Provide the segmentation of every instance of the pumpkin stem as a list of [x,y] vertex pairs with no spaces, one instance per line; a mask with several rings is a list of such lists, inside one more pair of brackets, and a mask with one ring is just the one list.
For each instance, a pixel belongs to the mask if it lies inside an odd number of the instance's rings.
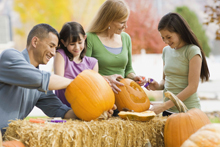
[[186,113],[188,110],[188,109],[182,101],[175,95],[171,92],[169,91],[168,91],[164,93],[165,97],[169,98],[175,105],[180,113],[182,112]]
[[99,117],[98,119],[100,120],[104,119],[104,120],[108,119],[108,112],[106,111],[104,111]]

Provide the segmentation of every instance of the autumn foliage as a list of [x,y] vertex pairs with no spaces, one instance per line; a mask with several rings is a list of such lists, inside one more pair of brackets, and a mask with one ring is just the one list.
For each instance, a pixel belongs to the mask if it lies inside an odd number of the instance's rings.
[[216,40],[220,40],[220,0],[213,0],[214,4],[212,6],[210,5],[206,5],[205,8],[205,13],[208,15],[207,20],[204,24],[208,25],[210,23],[216,23],[219,27],[216,31]]
[[163,47],[167,45],[162,41],[161,37],[157,29],[158,24],[160,19],[153,8],[152,3],[152,1],[146,0],[137,0],[133,1],[127,0],[126,1],[129,6],[131,10],[130,15],[128,22],[128,27],[125,31],[131,36],[133,49],[132,52],[134,54],[140,54],[141,49],[145,49],[147,54],[148,53],[162,53]]
[[105,0],[80,0],[82,1],[74,0],[39,0],[35,1],[29,0],[14,0],[13,7],[15,11],[16,12],[17,12],[20,18],[21,24],[22,26],[15,31],[17,31],[16,33],[24,36],[26,31],[29,32],[29,28],[30,29],[35,25],[39,23],[47,23],[49,24],[59,31],[63,25],[65,23],[71,21],[76,21],[80,23],[83,27],[86,27],[87,25],[91,20],[91,19],[101,5]]

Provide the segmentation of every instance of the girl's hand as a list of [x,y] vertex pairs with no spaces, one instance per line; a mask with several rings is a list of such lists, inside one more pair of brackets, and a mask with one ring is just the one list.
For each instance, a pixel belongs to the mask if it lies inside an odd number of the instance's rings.
[[118,85],[124,86],[124,84],[118,81],[124,78],[120,75],[116,74],[113,75],[107,76],[104,77],[107,78],[110,83],[110,85],[112,89],[116,94],[121,91],[117,86]]
[[147,81],[145,77],[143,76],[135,76],[133,79],[135,82],[141,86],[143,86]]
[[159,114],[166,110],[165,105],[164,103],[152,103],[151,101],[152,108],[151,108],[148,110],[153,111],[157,114]]
[[150,90],[154,90],[152,91],[157,90],[158,90],[160,85],[159,84],[158,82],[151,78],[150,79],[149,77],[147,82],[149,82],[149,84],[146,88],[146,89]]

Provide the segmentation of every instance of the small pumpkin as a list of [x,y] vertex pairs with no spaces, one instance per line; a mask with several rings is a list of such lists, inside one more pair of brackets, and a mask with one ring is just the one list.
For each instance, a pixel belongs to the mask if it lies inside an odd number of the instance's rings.
[[220,124],[214,123],[210,124],[208,124],[199,129],[196,133],[192,134],[182,145],[181,147],[219,147],[220,145]]
[[148,121],[154,118],[156,115],[154,112],[155,111],[151,111],[137,112],[132,112],[124,111],[120,111],[118,115],[123,119],[124,119],[128,120],[126,119],[137,121]]
[[15,140],[2,142],[2,135],[0,130],[0,147],[25,147],[25,146],[22,142],[18,141]]
[[126,78],[123,79],[119,81],[125,85],[123,86],[118,85],[118,87],[122,90],[116,94],[115,92],[115,102],[117,107],[119,111],[121,111],[125,108],[131,110],[132,110],[135,112],[142,112],[148,110],[150,106],[150,102],[148,97],[145,92],[142,88],[142,87],[137,84],[137,83],[130,79]]
[[168,117],[166,123],[165,122],[164,135],[164,139],[165,147],[180,147],[183,143],[186,140],[194,133],[202,127],[206,125],[211,123],[209,119],[205,113],[199,109],[195,108],[188,110],[182,101],[177,98],[174,94],[168,91],[166,92],[165,93],[165,97],[166,97],[173,101],[173,102],[179,111],[180,113],[173,114]]
[[104,113],[106,114],[107,111],[113,108],[115,101],[114,93],[113,92],[110,86],[106,80],[98,73],[92,70],[85,70],[79,74],[68,86],[66,89],[65,94],[67,100],[71,105],[71,107],[77,117],[83,120],[88,121],[96,119]]
[[2,146],[5,147],[25,147],[25,146],[22,142],[14,140],[10,141],[6,141],[2,143]]

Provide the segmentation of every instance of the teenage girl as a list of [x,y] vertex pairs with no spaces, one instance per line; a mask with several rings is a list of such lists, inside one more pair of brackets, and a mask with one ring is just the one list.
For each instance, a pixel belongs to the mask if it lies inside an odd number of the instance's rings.
[[[209,81],[209,70],[207,64],[205,55],[201,46],[195,35],[187,23],[182,16],[176,13],[169,13],[161,18],[158,26],[158,30],[163,40],[168,46],[164,47],[162,56],[163,60],[163,80],[159,83],[153,80],[147,88],[149,90],[163,90],[163,92],[169,91],[173,93],[181,100],[182,100],[188,109],[196,108],[200,108],[200,100],[197,94],[197,90],[200,78],[203,81]],[[167,116],[173,113],[178,113],[177,109],[174,105],[172,101],[167,98],[165,98],[163,103],[152,104],[153,106],[150,110],[154,111],[157,114],[163,112],[163,116]],[[150,77],[148,82],[152,81]]]
[[[86,37],[87,37],[83,28],[79,23],[75,22],[68,22],[63,25],[63,26],[59,34],[60,36],[58,49],[57,49],[55,58],[54,59],[54,73],[58,75],[66,77],[70,79],[73,79],[81,72],[86,69],[91,69],[97,72],[98,72],[98,63],[96,58],[90,57],[85,56],[87,45]],[[55,93],[61,101],[65,104],[70,107],[70,105],[66,99],[64,93],[65,93],[65,89],[61,89],[63,90],[56,90]]]

